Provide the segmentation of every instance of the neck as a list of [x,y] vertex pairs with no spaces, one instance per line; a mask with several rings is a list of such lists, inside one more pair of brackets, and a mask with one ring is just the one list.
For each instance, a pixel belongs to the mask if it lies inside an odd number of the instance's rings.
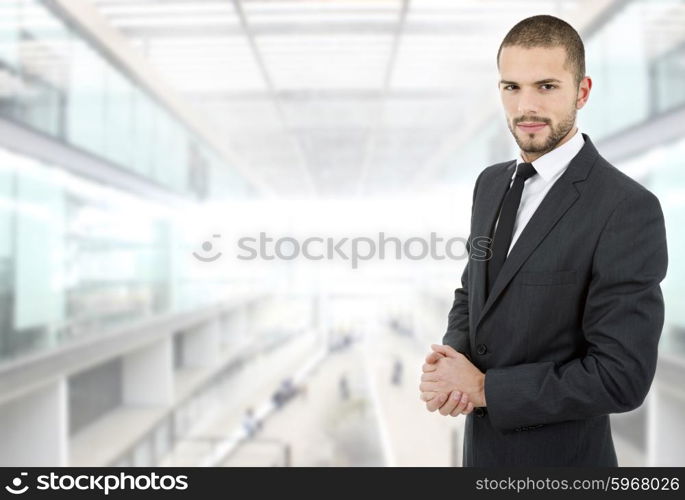
[[[529,153],[522,151],[520,151],[521,156],[526,162],[531,163],[539,158],[545,154],[550,151],[542,152],[537,152]],[[573,137],[577,130],[577,126],[574,125],[570,131],[566,134],[552,150],[557,148],[561,146],[567,142]]]

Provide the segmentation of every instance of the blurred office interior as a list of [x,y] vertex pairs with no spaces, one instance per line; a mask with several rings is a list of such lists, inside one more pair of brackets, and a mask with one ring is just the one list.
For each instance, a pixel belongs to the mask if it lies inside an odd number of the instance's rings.
[[[402,241],[467,236],[473,183],[483,167],[516,157],[517,147],[506,126],[497,88],[496,51],[507,30],[524,17],[545,13],[565,18],[582,34],[593,88],[588,105],[578,113],[579,125],[608,160],[658,195],[666,218],[670,263],[662,288],[667,308],[658,369],[650,394],[638,410],[611,416],[619,465],[682,465],[685,459],[685,393],[681,382],[685,369],[685,232],[679,225],[685,214],[685,4],[683,0],[4,0],[0,3],[0,464],[7,466],[429,466],[461,465],[463,419],[428,413],[418,396],[420,368],[431,343],[440,343],[465,259],[397,258],[392,254],[359,260],[290,258],[305,238],[396,238]],[[241,237],[259,239],[260,233],[281,241],[279,258],[239,258]]]

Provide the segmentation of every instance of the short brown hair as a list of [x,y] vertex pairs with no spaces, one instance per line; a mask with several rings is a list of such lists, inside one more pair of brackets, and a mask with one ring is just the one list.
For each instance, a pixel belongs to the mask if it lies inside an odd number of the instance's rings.
[[507,34],[500,45],[497,55],[497,66],[499,70],[499,59],[503,46],[521,46],[526,48],[541,47],[564,47],[567,55],[564,67],[571,70],[575,77],[577,86],[585,75],[585,54],[583,41],[578,33],[571,25],[559,18],[548,15],[537,15],[525,19],[517,23]]

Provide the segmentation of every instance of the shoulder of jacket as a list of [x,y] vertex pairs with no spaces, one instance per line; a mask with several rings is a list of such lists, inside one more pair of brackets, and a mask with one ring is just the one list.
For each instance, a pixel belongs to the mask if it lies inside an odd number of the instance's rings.
[[505,170],[509,167],[516,163],[516,160],[507,160],[509,161],[500,162],[489,166],[484,169],[481,173],[481,175],[486,174],[492,174],[499,173]]
[[650,198],[656,198],[656,196],[646,187],[639,182],[617,168],[601,156],[598,159],[592,172],[590,181],[596,183],[601,184],[604,191],[611,194],[610,198],[613,198],[613,205],[616,206],[629,199],[639,199],[643,197]]
[[483,178],[487,178],[493,176],[499,175],[509,167],[515,164],[516,160],[511,160],[502,162],[491,165],[482,170],[478,176],[476,183],[477,183]]

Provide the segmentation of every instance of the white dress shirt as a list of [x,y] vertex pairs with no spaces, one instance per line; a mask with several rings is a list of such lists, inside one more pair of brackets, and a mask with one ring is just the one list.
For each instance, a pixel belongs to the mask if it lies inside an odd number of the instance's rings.
[[[572,138],[562,145],[543,155],[535,161],[531,162],[537,173],[525,181],[520,203],[515,221],[509,253],[523,230],[544,198],[547,193],[567,168],[570,162],[577,154],[584,145],[584,139],[578,129]],[[512,176],[510,186],[513,182],[519,164],[526,161],[519,154],[517,161],[517,168]]]

